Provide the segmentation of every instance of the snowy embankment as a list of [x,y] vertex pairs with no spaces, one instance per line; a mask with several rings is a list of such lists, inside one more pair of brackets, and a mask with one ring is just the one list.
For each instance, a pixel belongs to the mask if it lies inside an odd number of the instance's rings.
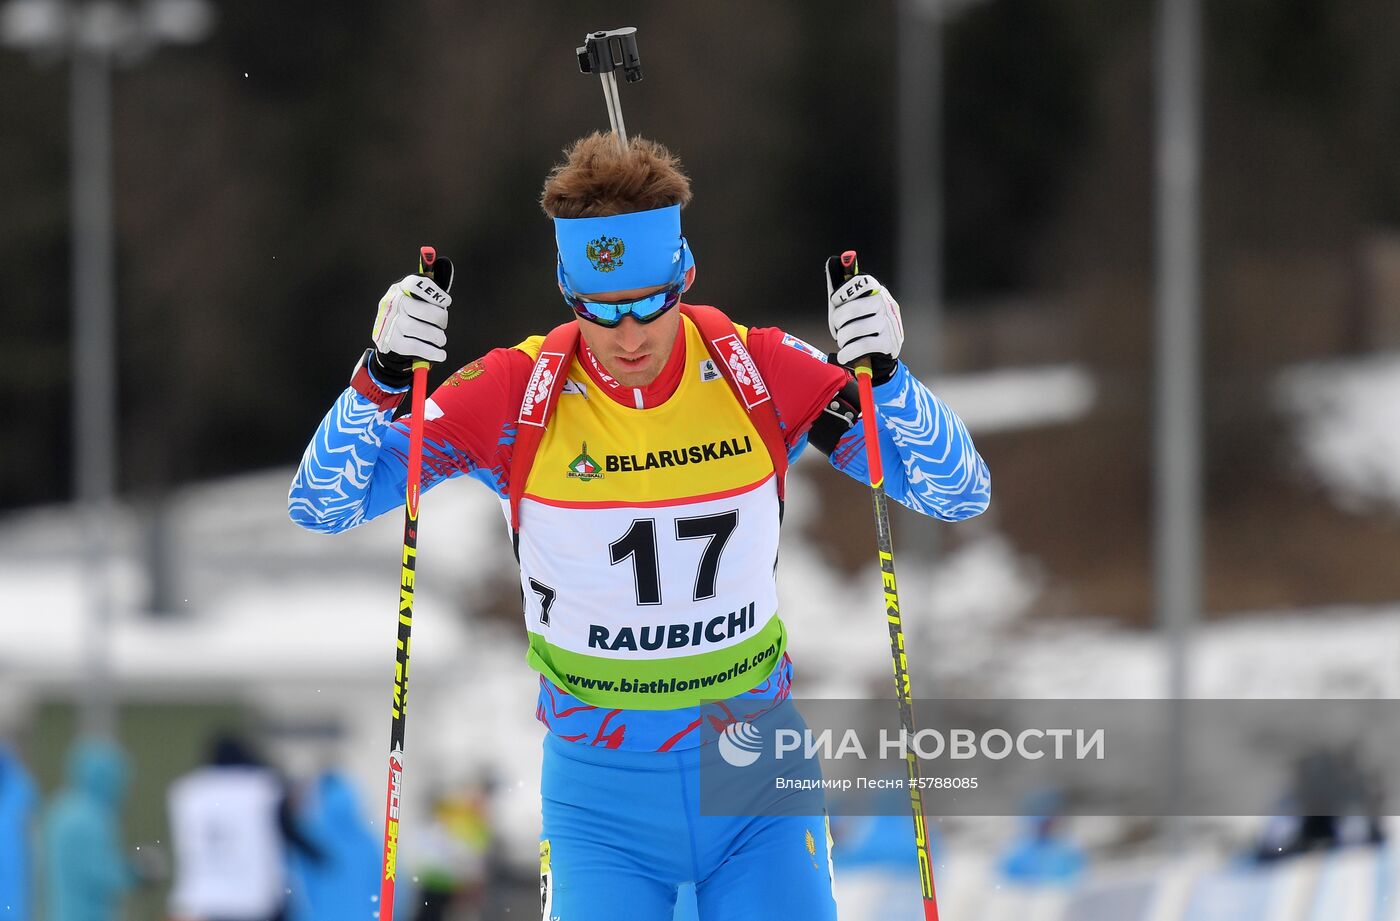
[[1400,508],[1400,355],[1385,353],[1358,359],[1302,365],[1281,376],[1276,392],[1279,408],[1292,420],[1298,454],[1306,472],[1316,477],[1339,506],[1352,511],[1395,510]]

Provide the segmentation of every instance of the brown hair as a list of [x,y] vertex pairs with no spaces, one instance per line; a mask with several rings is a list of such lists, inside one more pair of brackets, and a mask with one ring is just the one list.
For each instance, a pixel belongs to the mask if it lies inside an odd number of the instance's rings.
[[684,206],[691,196],[689,179],[682,170],[679,159],[659,142],[636,136],[629,138],[629,150],[623,154],[613,133],[595,132],[574,142],[565,152],[566,160],[556,165],[546,179],[540,201],[541,207],[551,217],[574,218],[603,216],[648,210],[678,204]]

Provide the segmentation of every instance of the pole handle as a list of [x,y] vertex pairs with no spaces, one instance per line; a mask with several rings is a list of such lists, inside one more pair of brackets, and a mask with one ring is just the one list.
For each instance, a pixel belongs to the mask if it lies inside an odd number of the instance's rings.
[[[872,368],[869,356],[863,356],[855,361],[854,370],[859,392],[870,485],[872,489],[883,490],[883,467],[879,449],[878,428],[875,417],[872,383]],[[842,283],[848,282],[860,273],[856,250],[845,250],[837,257]],[[829,260],[828,266],[835,287],[836,267]]]
[[[438,257],[435,247],[424,245],[419,248],[418,274],[433,279],[436,283],[435,269]],[[416,377],[421,368],[425,373],[429,366],[429,362],[420,359],[412,362],[411,367]],[[421,389],[415,379],[414,385],[415,391]]]

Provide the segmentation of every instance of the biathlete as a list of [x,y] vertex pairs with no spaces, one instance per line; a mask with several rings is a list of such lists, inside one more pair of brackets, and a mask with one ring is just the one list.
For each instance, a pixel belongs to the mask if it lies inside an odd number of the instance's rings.
[[[548,727],[543,751],[541,869],[545,921],[670,920],[678,885],[694,881],[702,919],[835,919],[829,856],[825,816],[702,816],[697,791],[703,701],[707,718],[750,720],[789,697],[793,670],[776,601],[775,567],[786,468],[810,443],[853,479],[866,482],[866,449],[852,364],[871,356],[887,495],[913,510],[951,522],[971,517],[988,506],[990,475],[960,419],[897,361],[904,334],[896,299],[868,274],[828,285],[833,356],[775,328],[744,328],[716,309],[681,302],[695,275],[695,260],[681,232],[680,210],[690,199],[689,180],[665,146],[634,136],[624,154],[613,135],[597,133],[576,142],[546,180],[540,203],[556,228],[558,286],[573,316],[553,332],[489,352],[453,374],[426,403],[423,489],[463,475],[481,481],[499,496],[519,562],[530,664],[540,675],[536,717]],[[412,360],[443,361],[451,297],[442,285],[412,274],[391,286],[380,301],[369,348],[308,446],[289,493],[290,518],[307,529],[336,533],[401,507],[405,493],[409,426],[393,415],[409,388]]]

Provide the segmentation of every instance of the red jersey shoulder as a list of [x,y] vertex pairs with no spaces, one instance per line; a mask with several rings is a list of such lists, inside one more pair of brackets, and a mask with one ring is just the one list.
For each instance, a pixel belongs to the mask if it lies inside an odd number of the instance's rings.
[[445,413],[452,406],[465,402],[494,401],[512,395],[523,396],[524,385],[534,359],[516,347],[493,349],[481,357],[463,366],[447,378],[433,394],[433,399]]
[[774,327],[751,328],[747,335],[747,348],[772,395],[785,426],[785,437],[790,444],[807,431],[831,398],[849,380],[849,372],[842,366],[828,363],[825,355],[813,346]]
[[533,361],[530,356],[516,348],[496,348],[454,372],[433,393],[425,409],[425,435],[429,440],[449,444],[462,452],[478,467],[494,468],[502,466],[507,457],[502,450],[507,441],[504,430],[516,419]]

